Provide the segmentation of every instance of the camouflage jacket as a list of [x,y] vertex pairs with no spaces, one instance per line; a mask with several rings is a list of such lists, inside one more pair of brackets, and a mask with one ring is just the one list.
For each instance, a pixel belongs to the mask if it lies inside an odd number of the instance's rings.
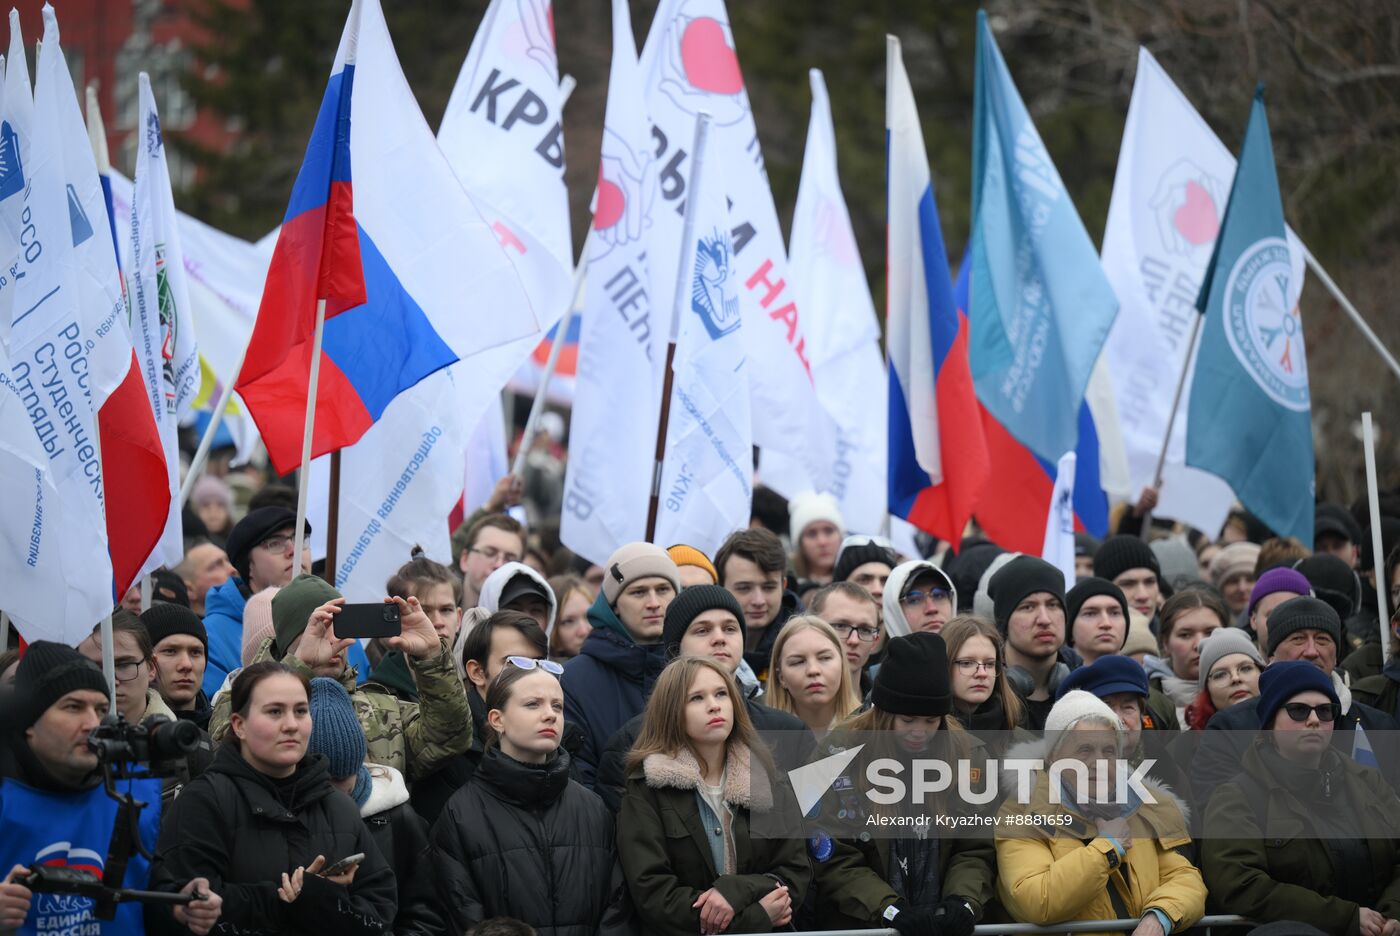
[[[453,666],[445,641],[438,655],[427,660],[408,660],[421,697],[419,703],[399,702],[386,688],[372,683],[356,686],[356,671],[348,666],[338,678],[349,693],[368,742],[368,762],[396,768],[412,780],[428,775],[452,758],[469,750],[472,738],[472,722],[464,687]],[[215,743],[222,741],[228,731],[231,693],[225,688],[215,697],[208,731]],[[264,640],[252,662],[272,659],[271,638]],[[290,654],[282,661],[311,679],[310,668]]]

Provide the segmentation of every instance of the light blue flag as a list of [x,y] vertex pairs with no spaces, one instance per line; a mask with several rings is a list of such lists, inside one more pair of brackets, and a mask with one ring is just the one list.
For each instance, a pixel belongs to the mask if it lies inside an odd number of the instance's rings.
[[1289,297],[1292,274],[1283,213],[1261,87],[1256,95],[1222,225],[1198,300],[1198,308],[1205,316],[1192,386],[1187,435],[1186,464],[1212,472],[1229,482],[1242,504],[1278,534],[1312,543],[1314,515],[1314,460],[1307,367],[1300,311]]
[[1077,445],[1080,409],[1089,377],[1118,309],[1117,299],[1101,268],[1099,256],[1025,108],[989,28],[985,12],[979,10],[975,80],[970,307],[970,360],[978,398],[1016,439],[1052,464]]

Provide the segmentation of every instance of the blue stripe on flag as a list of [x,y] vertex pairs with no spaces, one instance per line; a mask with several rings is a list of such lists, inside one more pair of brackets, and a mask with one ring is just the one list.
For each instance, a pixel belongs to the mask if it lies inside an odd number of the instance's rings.
[[[304,161],[296,179],[283,223],[304,212],[324,206],[327,202],[329,182],[351,182],[350,143],[350,119],[354,66],[346,65],[343,69],[330,77],[307,147]],[[387,167],[378,167],[383,171],[389,171]]]

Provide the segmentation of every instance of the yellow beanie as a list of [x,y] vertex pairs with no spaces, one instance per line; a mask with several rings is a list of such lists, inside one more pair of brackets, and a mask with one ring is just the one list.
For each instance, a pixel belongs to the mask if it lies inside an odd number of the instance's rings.
[[713,583],[718,584],[718,574],[711,560],[701,551],[688,545],[676,544],[667,549],[668,554],[677,566],[691,566],[703,569],[710,575]]

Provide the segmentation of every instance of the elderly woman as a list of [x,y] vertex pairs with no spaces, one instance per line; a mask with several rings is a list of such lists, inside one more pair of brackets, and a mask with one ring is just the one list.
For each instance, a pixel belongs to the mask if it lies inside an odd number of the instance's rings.
[[1203,821],[1207,832],[1232,838],[1206,837],[1202,844],[1202,866],[1213,906],[1265,923],[1284,919],[1309,924],[1331,933],[1358,936],[1394,936],[1400,928],[1400,801],[1377,769],[1362,765],[1332,747],[1332,735],[1341,707],[1333,682],[1318,668],[1304,661],[1284,661],[1271,664],[1262,675],[1258,710],[1263,731],[1243,756],[1243,772],[1214,790]]
[[[1002,904],[1015,920],[1044,927],[1077,920],[1138,919],[1133,936],[1154,936],[1187,930],[1203,916],[1206,891],[1200,872],[1177,851],[1190,843],[1186,808],[1171,792],[1149,780],[1144,784],[1156,802],[1144,802],[1128,787],[1127,803],[1114,802],[1124,743],[1122,722],[1102,700],[1087,692],[1078,689],[1063,695],[1049,712],[1044,740],[1013,747],[1007,757],[1042,758],[1048,765],[1058,761],[1069,770],[1037,772],[1028,802],[1013,794],[1002,804],[996,835],[997,891]],[[1057,803],[1050,798],[1052,775],[1060,785]],[[1107,780],[1108,801],[1099,800],[1096,789]]]

